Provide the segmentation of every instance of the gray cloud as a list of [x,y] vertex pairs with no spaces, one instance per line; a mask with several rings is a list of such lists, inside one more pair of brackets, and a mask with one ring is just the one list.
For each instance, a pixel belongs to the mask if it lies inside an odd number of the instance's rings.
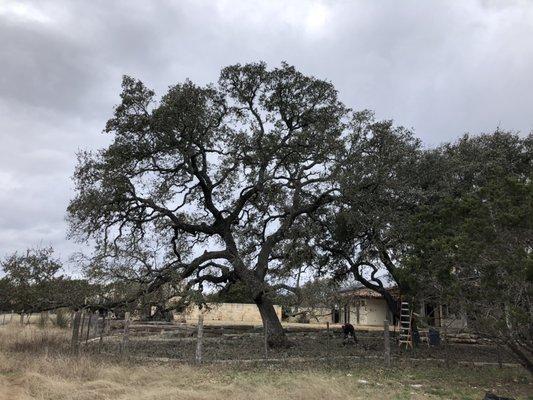
[[221,67],[237,62],[264,60],[274,66],[285,60],[307,73],[333,81],[346,105],[357,109],[370,108],[381,118],[392,118],[398,123],[412,128],[429,146],[453,139],[465,132],[478,133],[499,127],[528,133],[533,125],[533,73],[533,23],[533,2],[527,1],[372,1],[142,1],[71,1],[49,0],[19,1],[5,0],[0,3],[0,238],[0,255],[35,244],[53,244],[65,257],[79,246],[66,241],[65,209],[72,194],[71,176],[77,149],[102,147],[110,140],[100,133],[118,98],[122,73],[136,76],[161,93],[170,85],[188,78],[201,83],[216,81]]

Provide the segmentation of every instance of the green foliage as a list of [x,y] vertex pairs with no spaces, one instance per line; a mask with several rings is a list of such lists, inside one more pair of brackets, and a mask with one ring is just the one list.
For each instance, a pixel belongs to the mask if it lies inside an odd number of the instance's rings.
[[11,299],[13,295],[13,287],[8,278],[4,276],[4,277],[0,278],[0,311],[7,312],[11,311],[12,304]]
[[82,305],[89,299],[97,294],[97,288],[85,280],[72,279],[58,274],[62,267],[61,262],[54,256],[52,248],[28,249],[25,254],[15,253],[6,257],[0,264],[6,275],[0,281],[0,306],[4,311],[13,310],[18,313],[29,313],[55,309],[64,306],[76,308]]
[[251,293],[244,283],[240,282],[235,283],[227,285],[226,287],[219,291],[206,296],[206,301],[209,302],[232,303],[253,303],[253,298]]
[[[279,292],[289,290],[287,282],[298,281],[304,268],[340,280],[350,276],[384,295],[392,311],[398,308],[386,289],[388,279],[396,283],[402,292],[471,307],[472,326],[510,326],[523,338],[531,315],[532,239],[531,136],[523,138],[506,132],[470,137],[433,149],[424,149],[410,131],[389,121],[376,121],[371,111],[353,112],[340,103],[332,83],[302,74],[287,63],[270,70],[263,62],[224,67],[217,84],[200,86],[188,81],[172,86],[160,99],[140,81],[124,76],[121,101],[105,128],[113,142],[99,152],[81,152],[75,174],[76,193],[67,210],[72,236],[97,240],[96,256],[88,271],[102,283],[124,285],[111,291],[118,302],[134,298],[161,303],[168,294],[203,302],[202,292],[224,284],[227,289],[210,297],[232,301],[253,301],[263,306]],[[327,302],[309,288],[309,303]],[[149,296],[168,284],[178,291]],[[277,320],[268,322],[274,331],[283,332]],[[14,274],[14,282],[25,282],[26,276]]]
[[305,283],[298,294],[298,298],[299,302],[297,303],[300,307],[309,308],[328,308],[330,309],[339,302],[339,297],[338,295],[340,287],[338,283],[328,279],[317,279]]
[[437,150],[446,168],[441,170],[442,175],[441,188],[430,202],[423,204],[410,220],[411,227],[410,246],[403,260],[405,271],[412,283],[411,290],[418,296],[456,305],[467,316],[470,328],[510,343],[531,346],[531,331],[533,327],[531,297],[533,293],[531,274],[533,239],[533,197],[531,137],[521,138],[515,135],[498,131],[493,134],[476,137],[464,137],[456,143],[447,145]]
[[43,303],[54,294],[52,283],[55,278],[56,273],[60,270],[61,266],[60,262],[53,257],[53,248],[43,248],[41,249],[30,249],[24,254],[15,253],[7,257],[2,261],[1,266],[5,274],[5,285],[8,286],[6,293],[2,292],[3,302],[8,309],[13,309],[19,312],[23,311],[30,312],[43,306]]
[[317,237],[318,259],[322,272],[333,274],[335,278],[342,280],[351,277],[383,295],[387,301],[392,312],[397,312],[396,302],[386,289],[391,278],[402,290],[407,292],[410,281],[404,274],[400,261],[407,244],[406,238],[409,233],[408,219],[427,196],[425,188],[434,178],[434,169],[430,167],[432,160],[422,148],[418,139],[414,138],[410,131],[393,125],[392,121],[376,121],[372,113],[367,111],[355,114],[352,123],[352,139],[347,157],[337,176],[341,194],[332,207],[320,215],[319,224],[320,228]]

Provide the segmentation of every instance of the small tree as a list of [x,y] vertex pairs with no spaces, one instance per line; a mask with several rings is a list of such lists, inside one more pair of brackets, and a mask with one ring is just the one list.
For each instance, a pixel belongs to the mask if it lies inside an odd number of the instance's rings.
[[51,283],[54,280],[57,273],[61,268],[61,262],[53,257],[53,248],[46,248],[28,249],[25,254],[14,253],[3,260],[1,266],[6,276],[5,278],[13,290],[7,292],[10,299],[5,299],[4,302],[11,302],[11,308],[22,314],[33,312],[43,309],[55,294]]
[[49,247],[43,248],[29,249],[22,254],[16,252],[6,257],[0,264],[6,275],[0,282],[0,304],[5,309],[13,310],[21,314],[51,310],[60,307],[66,307],[75,308],[83,306],[86,302],[94,298],[98,289],[85,280],[72,279],[58,274],[62,268],[60,260],[54,257],[54,250]]

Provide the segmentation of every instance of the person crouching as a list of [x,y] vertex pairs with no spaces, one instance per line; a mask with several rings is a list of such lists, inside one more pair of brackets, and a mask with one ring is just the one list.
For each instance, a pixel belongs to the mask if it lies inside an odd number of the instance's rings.
[[345,345],[349,343],[352,343],[357,344],[358,342],[357,338],[355,334],[355,329],[353,325],[349,323],[346,323],[342,325],[343,340],[343,345]]

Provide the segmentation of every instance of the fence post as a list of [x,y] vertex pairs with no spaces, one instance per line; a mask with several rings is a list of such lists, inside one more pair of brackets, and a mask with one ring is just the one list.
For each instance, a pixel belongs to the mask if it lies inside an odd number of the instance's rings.
[[326,345],[326,356],[328,363],[329,361],[329,352],[330,330],[330,324],[328,320],[326,323],[327,330]]
[[2,325],[5,325],[6,314],[3,314],[3,318]]
[[501,346],[498,342],[497,349],[497,359],[498,367],[501,369],[503,365],[502,364],[502,351]]
[[88,320],[87,331],[85,341],[86,345],[87,344],[90,336],[90,331],[91,327],[92,319],[93,314],[91,313],[90,312]]
[[129,334],[130,316],[130,312],[126,312],[125,315],[124,327],[122,345],[122,352],[125,353],[127,349],[129,341]]
[[77,355],[79,351],[79,346],[78,339],[79,329],[80,325],[81,311],[76,311],[74,315],[72,326],[71,350],[72,353]]
[[105,319],[106,314],[104,312],[102,315],[102,325],[101,325],[99,341],[98,348],[98,352],[100,353],[102,349],[103,337],[105,332],[106,324],[106,317]]
[[266,319],[265,318],[264,325],[264,344],[265,360],[268,359],[268,323]]
[[[449,363],[450,361],[448,355],[449,349],[447,337],[447,326],[445,323],[443,330],[443,334],[441,338],[442,344],[443,354],[445,362],[445,366],[448,368],[449,367]],[[429,342],[429,337],[428,339],[428,344]]]
[[47,325],[49,314],[48,316],[48,311],[41,311],[39,317],[39,322],[38,322],[40,326],[44,327]]
[[202,313],[201,312],[198,319],[197,336],[197,341],[196,356],[195,360],[197,364],[203,363],[202,362],[203,338],[203,321],[204,317]]
[[389,322],[388,320],[384,320],[384,361],[386,366],[390,366],[391,364],[390,348],[389,329]]
[[105,332],[106,318],[105,319],[106,315],[107,314],[103,313],[102,318],[102,324],[100,332],[100,344],[103,340],[104,332]]
[[82,310],[81,313],[81,322],[80,331],[79,335],[80,341],[83,341],[83,335],[85,323],[85,310]]

